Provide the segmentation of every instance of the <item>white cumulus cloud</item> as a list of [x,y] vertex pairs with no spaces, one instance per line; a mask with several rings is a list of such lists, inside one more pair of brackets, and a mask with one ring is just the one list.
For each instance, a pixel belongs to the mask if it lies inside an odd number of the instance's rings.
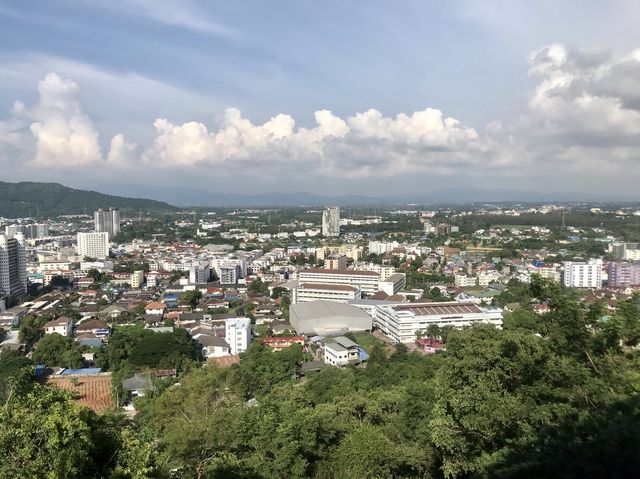
[[[28,107],[18,100],[14,105],[12,112],[14,120],[27,125],[35,141],[35,151],[32,160],[33,165],[62,167],[86,165],[101,160],[102,156],[99,139],[99,134],[90,118],[85,114],[75,97],[78,87],[72,80],[65,79],[54,73],[49,73],[38,84],[39,99],[33,106]],[[15,143],[24,143],[23,132],[19,127],[13,133]]]

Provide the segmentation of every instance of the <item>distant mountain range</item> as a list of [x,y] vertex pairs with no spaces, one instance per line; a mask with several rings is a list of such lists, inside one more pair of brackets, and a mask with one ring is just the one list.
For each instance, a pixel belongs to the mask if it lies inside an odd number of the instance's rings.
[[161,193],[163,200],[182,206],[236,207],[299,206],[323,206],[327,205],[348,206],[382,206],[408,204],[434,205],[503,202],[524,202],[531,203],[554,202],[637,202],[640,198],[588,193],[546,193],[505,189],[487,189],[468,187],[444,189],[419,193],[400,194],[388,197],[379,197],[364,195],[351,195],[331,196],[303,192],[289,193],[273,193],[253,194],[225,193],[187,188],[165,188],[161,192],[147,191],[147,195],[153,197]]
[[80,214],[86,212],[91,215],[95,209],[113,207],[121,209],[125,213],[176,211],[177,208],[167,203],[148,199],[130,198],[110,195],[97,192],[74,189],[55,183],[23,182],[16,183],[0,182],[0,216],[13,218],[39,215],[41,217],[63,214]]
[[0,182],[0,216],[8,217],[41,216],[52,216],[62,214],[90,213],[98,208],[117,207],[125,213],[152,212],[172,212],[180,209],[164,201],[169,201],[183,208],[191,206],[206,207],[237,207],[302,206],[319,207],[328,205],[347,206],[383,206],[409,204],[431,205],[509,202],[537,203],[548,202],[590,202],[595,203],[618,202],[635,203],[639,198],[609,195],[576,193],[545,193],[504,189],[460,188],[451,188],[427,192],[385,197],[353,195],[331,196],[300,192],[296,193],[231,194],[185,188],[169,188],[146,190],[141,186],[137,193],[157,198],[157,200],[125,197],[71,188],[55,183],[22,182],[16,183]]

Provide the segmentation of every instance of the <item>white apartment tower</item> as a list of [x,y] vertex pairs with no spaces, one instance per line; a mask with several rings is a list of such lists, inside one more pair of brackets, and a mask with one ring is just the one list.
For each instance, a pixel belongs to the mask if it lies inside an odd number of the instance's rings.
[[192,263],[189,273],[189,282],[192,284],[203,284],[207,283],[210,279],[211,274],[210,265],[209,261],[200,261]]
[[12,239],[4,235],[0,235],[0,293],[13,294],[20,296],[27,292],[26,250],[24,244],[24,235],[21,233],[16,233]]
[[340,211],[339,207],[328,207],[324,209],[322,219],[322,234],[327,237],[336,237],[340,235]]
[[230,352],[234,355],[245,352],[251,342],[251,320],[247,318],[229,318],[225,320],[225,339],[230,348]]
[[101,208],[94,212],[94,228],[95,232],[106,232],[111,236],[118,234],[120,230],[120,211],[116,208],[110,208],[107,211]]
[[107,232],[92,232],[88,233],[77,233],[77,245],[78,255],[83,258],[86,257],[97,259],[104,259],[108,257],[109,253],[109,237]]
[[603,264],[601,259],[591,259],[586,262],[578,262],[564,261],[563,283],[566,287],[585,288],[600,288],[602,284],[602,272]]

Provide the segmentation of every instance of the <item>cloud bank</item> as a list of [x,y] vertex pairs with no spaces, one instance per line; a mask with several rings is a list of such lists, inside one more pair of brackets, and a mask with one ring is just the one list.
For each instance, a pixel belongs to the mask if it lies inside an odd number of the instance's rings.
[[506,178],[539,172],[541,167],[560,173],[605,166],[608,170],[638,173],[640,137],[640,48],[617,60],[607,51],[583,51],[556,43],[532,52],[529,61],[529,74],[538,82],[515,122],[497,121],[481,128],[475,128],[447,115],[439,109],[428,107],[412,112],[386,116],[374,108],[345,117],[338,116],[328,110],[315,111],[313,125],[300,127],[292,116],[280,113],[262,123],[254,123],[235,108],[227,108],[213,125],[198,121],[176,122],[164,117],[155,119],[153,140],[143,146],[123,132],[104,139],[78,101],[79,86],[72,80],[50,72],[38,83],[38,98],[31,106],[17,100],[8,118],[0,123],[0,169],[18,161],[24,167],[43,167],[76,171],[101,165],[117,171],[148,171],[150,167],[168,171],[210,171],[212,176],[230,177],[254,170],[266,178],[286,177],[373,178],[412,174],[454,175],[498,175]]

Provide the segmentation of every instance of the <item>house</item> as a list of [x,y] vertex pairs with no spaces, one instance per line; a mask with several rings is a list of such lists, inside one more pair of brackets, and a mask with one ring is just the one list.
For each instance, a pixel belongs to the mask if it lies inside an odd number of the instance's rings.
[[231,351],[229,346],[225,339],[221,337],[212,335],[199,333],[192,337],[202,345],[202,356],[207,359],[221,357],[230,355]]
[[126,379],[122,381],[122,389],[131,393],[132,397],[144,396],[145,393],[153,388],[153,385],[149,376],[142,374],[136,374],[130,378]]
[[28,308],[20,306],[15,306],[0,313],[0,323],[3,328],[10,329],[18,326],[22,318],[28,314]]
[[289,331],[293,331],[293,328],[291,324],[287,322],[283,322],[279,321],[277,322],[271,322],[270,327],[273,334],[274,335],[280,335],[284,334]]
[[50,321],[44,324],[45,334],[57,333],[63,336],[70,336],[73,328],[73,323],[71,319],[63,316],[55,320]]
[[444,351],[446,349],[443,343],[437,340],[429,338],[421,338],[416,340],[416,344],[419,350],[427,354],[433,354],[439,351]]
[[145,313],[148,315],[162,316],[163,315],[165,310],[165,306],[164,303],[158,302],[150,302],[145,308]]
[[95,319],[91,319],[83,322],[77,325],[75,329],[75,334],[77,338],[80,335],[89,335],[96,337],[103,337],[109,334],[109,329],[107,324],[103,321]]
[[354,342],[343,336],[337,336],[339,337],[325,339],[324,354],[324,363],[336,366],[344,366],[348,364],[355,364],[360,362],[361,358],[360,354],[361,348]]
[[103,309],[100,313],[102,315],[106,317],[109,317],[113,319],[117,319],[120,315],[122,313],[128,310],[127,309],[124,305],[118,305],[114,304],[107,307]]

